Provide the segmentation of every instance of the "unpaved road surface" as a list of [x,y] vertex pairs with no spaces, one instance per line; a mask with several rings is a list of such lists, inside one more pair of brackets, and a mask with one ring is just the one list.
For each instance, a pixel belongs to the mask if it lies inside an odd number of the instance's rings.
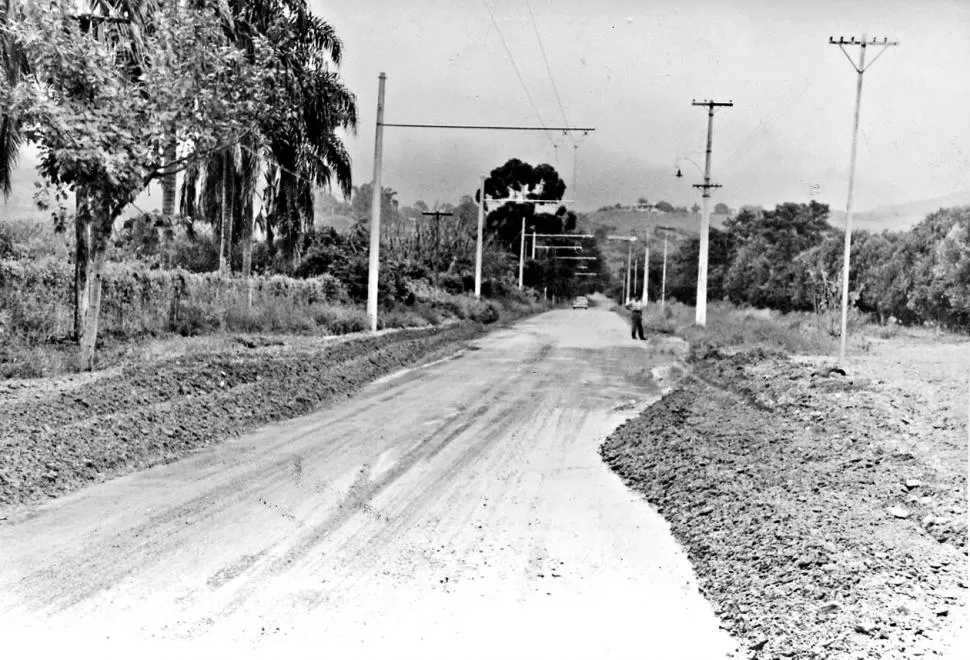
[[87,653],[182,647],[278,656],[291,651],[322,657],[599,657],[724,658],[735,648],[697,588],[691,565],[664,521],[601,462],[596,448],[613,429],[655,400],[676,373],[677,339],[632,342],[621,319],[604,308],[553,311],[478,339],[457,357],[373,383],[354,399],[205,450],[183,460],[100,484],[12,515],[0,524],[0,631],[6,648],[26,642],[34,653],[54,643]]

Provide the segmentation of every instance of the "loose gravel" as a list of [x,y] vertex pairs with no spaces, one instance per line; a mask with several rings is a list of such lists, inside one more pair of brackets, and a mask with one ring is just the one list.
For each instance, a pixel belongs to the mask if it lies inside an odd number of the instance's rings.
[[184,355],[134,364],[100,375],[84,375],[55,382],[23,381],[18,385],[6,384],[0,394],[0,506],[25,504],[68,493],[83,486],[138,469],[176,460],[185,454],[269,423],[303,415],[329,400],[350,395],[369,382],[392,371],[437,358],[456,349],[462,341],[481,335],[485,327],[477,324],[456,324],[439,328],[406,330],[337,341],[301,339],[290,344],[274,339],[243,339],[234,349]]
[[693,359],[693,373],[659,402],[617,430],[601,447],[602,458],[664,515],[694,564],[703,593],[714,604],[724,626],[742,643],[749,658],[907,658],[933,656],[945,650],[955,621],[965,617],[967,592],[966,430],[957,418],[906,405],[898,388],[850,376],[817,360],[794,361],[762,350],[725,356],[715,351]]

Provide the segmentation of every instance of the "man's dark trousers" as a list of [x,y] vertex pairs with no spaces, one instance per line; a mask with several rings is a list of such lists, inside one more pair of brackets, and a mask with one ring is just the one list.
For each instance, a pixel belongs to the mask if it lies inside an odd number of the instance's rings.
[[642,323],[642,312],[638,311],[632,311],[632,319],[631,337],[636,340],[638,335],[640,340],[644,340],[645,338]]

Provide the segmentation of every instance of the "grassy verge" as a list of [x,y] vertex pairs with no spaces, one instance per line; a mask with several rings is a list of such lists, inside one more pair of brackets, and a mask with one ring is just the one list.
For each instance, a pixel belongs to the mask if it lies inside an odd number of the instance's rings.
[[[320,302],[298,307],[285,299],[268,299],[251,308],[242,301],[234,301],[221,313],[210,307],[187,305],[181,309],[177,324],[157,331],[128,334],[111,325],[99,338],[97,362],[99,368],[118,366],[139,355],[142,348],[178,338],[226,337],[238,335],[294,335],[312,337],[338,336],[363,332],[371,327],[364,308],[356,305]],[[516,319],[546,309],[543,304],[525,299],[476,300],[472,297],[439,292],[433,298],[381,310],[379,317],[379,330],[425,328],[464,321],[486,324]],[[15,329],[5,334],[0,350],[0,379],[40,378],[78,372],[78,348],[75,342],[57,338],[43,340],[20,333]]]

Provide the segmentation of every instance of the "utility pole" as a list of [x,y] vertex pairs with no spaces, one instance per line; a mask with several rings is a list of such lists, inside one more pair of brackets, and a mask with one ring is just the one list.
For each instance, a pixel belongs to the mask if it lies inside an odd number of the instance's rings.
[[536,233],[535,228],[533,228],[532,237],[532,252],[531,257],[534,262],[536,255]]
[[480,182],[477,229],[475,283],[475,295],[476,299],[480,299],[481,295],[482,262],[483,252],[484,201],[485,199],[485,176],[480,176]]
[[733,101],[725,102],[719,102],[708,100],[699,102],[694,100],[691,106],[702,106],[708,108],[708,120],[706,150],[706,160],[703,184],[694,184],[694,188],[702,188],[702,211],[698,270],[697,297],[695,315],[695,324],[702,327],[706,325],[707,282],[708,270],[708,252],[710,217],[710,189],[722,187],[717,184],[712,184],[710,180],[712,145],[712,136],[714,108],[719,107],[733,107]]
[[433,260],[435,289],[437,290],[439,277],[439,254],[440,232],[439,223],[441,217],[449,217],[455,214],[451,212],[444,212],[436,210],[432,212],[422,212],[422,216],[433,216],[435,219],[435,244]]
[[662,309],[665,305],[665,293],[666,271],[668,248],[668,231],[675,231],[675,227],[665,226],[658,226],[657,229],[663,231],[664,241],[662,275],[662,290],[660,302]]
[[644,273],[643,280],[643,292],[642,299],[645,306],[648,302],[648,294],[649,272],[649,243],[645,249]]
[[578,158],[578,144],[573,143],[574,151],[572,179],[572,188],[573,192],[572,196],[575,198],[578,197],[576,189],[577,172]]
[[367,312],[370,320],[371,331],[376,333],[378,326],[378,281],[380,234],[380,222],[382,195],[381,175],[383,139],[384,98],[386,75],[382,71],[379,76],[379,84],[376,128],[372,204],[369,249],[368,290]]
[[661,306],[661,309],[663,309],[665,305],[665,290],[666,276],[667,254],[667,236],[665,233],[664,238],[663,265],[662,268],[662,289],[660,302]]
[[632,262],[632,241],[628,246],[628,261],[626,270],[625,287],[626,293],[624,297],[624,303],[629,300],[632,294],[632,290],[630,285]]
[[[865,33],[858,42],[854,36],[848,40],[840,36],[838,42],[830,36],[829,45],[838,45],[857,73],[856,95],[850,156],[849,179],[847,196],[842,281],[842,298],[839,364],[844,364],[846,351],[850,256],[851,248],[851,223],[859,121],[863,80],[863,74],[868,68],[865,63],[867,46],[882,46],[882,49],[870,63],[870,67],[888,47],[898,45],[898,41],[890,42],[887,37],[880,41],[874,39],[868,42]],[[860,46],[859,62],[857,66],[844,48],[847,46]]]
[[525,232],[526,228],[525,221],[525,216],[523,216],[521,221],[520,244],[520,257],[519,268],[518,289],[522,291],[523,285],[524,265],[525,243]]
[[638,286],[638,269],[639,263],[638,256],[635,256],[633,263],[633,282],[632,291],[634,296]]

